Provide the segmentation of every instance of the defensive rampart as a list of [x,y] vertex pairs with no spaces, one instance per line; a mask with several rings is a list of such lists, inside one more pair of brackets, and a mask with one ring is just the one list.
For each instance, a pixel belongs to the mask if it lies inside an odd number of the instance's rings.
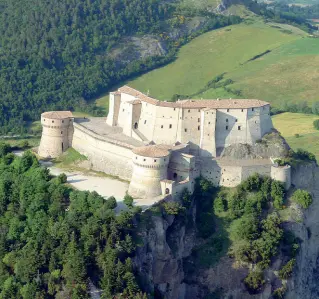
[[82,154],[87,156],[93,170],[100,171],[128,180],[131,180],[132,174],[132,166],[131,162],[132,158],[132,151],[133,146],[99,135],[87,129],[83,126],[77,123],[74,123],[74,132],[72,142],[72,147]]

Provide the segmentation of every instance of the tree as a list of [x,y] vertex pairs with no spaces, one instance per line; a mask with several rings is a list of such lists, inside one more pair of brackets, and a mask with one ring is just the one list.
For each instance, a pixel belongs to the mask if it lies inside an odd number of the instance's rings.
[[315,129],[319,130],[319,119],[318,119],[314,121],[313,120],[313,125]]
[[123,202],[128,206],[126,207],[132,208],[133,206],[133,202],[134,200],[132,196],[130,196],[126,191],[126,194],[125,194]]
[[302,207],[305,209],[309,207],[311,205],[312,201],[312,197],[310,193],[304,190],[298,189],[293,194],[291,198],[292,200],[293,201],[297,203]]

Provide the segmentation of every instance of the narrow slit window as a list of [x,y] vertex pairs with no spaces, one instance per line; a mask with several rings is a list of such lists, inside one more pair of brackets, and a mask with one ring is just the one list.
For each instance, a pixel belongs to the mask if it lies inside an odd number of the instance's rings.
[[170,124],[169,126],[170,130],[172,128],[172,124]]
[[228,130],[228,126],[226,126],[226,130]]
[[241,126],[238,126],[238,130],[241,130]]

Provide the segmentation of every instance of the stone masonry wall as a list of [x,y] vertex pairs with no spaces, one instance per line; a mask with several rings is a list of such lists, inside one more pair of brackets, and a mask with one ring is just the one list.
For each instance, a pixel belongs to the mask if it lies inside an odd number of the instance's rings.
[[123,179],[130,180],[132,175],[132,162],[131,164],[132,153],[131,149],[104,140],[99,136],[79,125],[74,122],[74,131],[72,143],[72,147],[83,155],[87,156],[91,164],[91,168],[97,171],[101,171],[111,175],[118,176]]

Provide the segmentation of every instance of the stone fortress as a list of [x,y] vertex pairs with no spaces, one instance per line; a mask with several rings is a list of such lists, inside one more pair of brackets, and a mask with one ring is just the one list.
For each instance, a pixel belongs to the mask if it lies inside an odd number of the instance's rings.
[[228,148],[235,145],[253,145],[261,141],[264,135],[273,132],[269,103],[258,100],[237,100],[233,99],[219,100],[180,100],[176,102],[159,101],[127,86],[110,93],[108,118],[73,118],[72,113],[67,111],[44,112],[41,117],[43,131],[38,153],[42,157],[53,158],[62,154],[67,148],[72,147],[88,158],[92,169],[116,176],[130,181],[129,194],[137,198],[155,198],[171,195],[176,198],[185,189],[193,192],[196,177],[202,176],[217,185],[232,187],[237,185],[251,175],[255,173],[269,176],[284,183],[287,190],[291,183],[291,166],[279,166],[273,162],[276,157],[264,157],[256,159],[229,159],[221,154]]

